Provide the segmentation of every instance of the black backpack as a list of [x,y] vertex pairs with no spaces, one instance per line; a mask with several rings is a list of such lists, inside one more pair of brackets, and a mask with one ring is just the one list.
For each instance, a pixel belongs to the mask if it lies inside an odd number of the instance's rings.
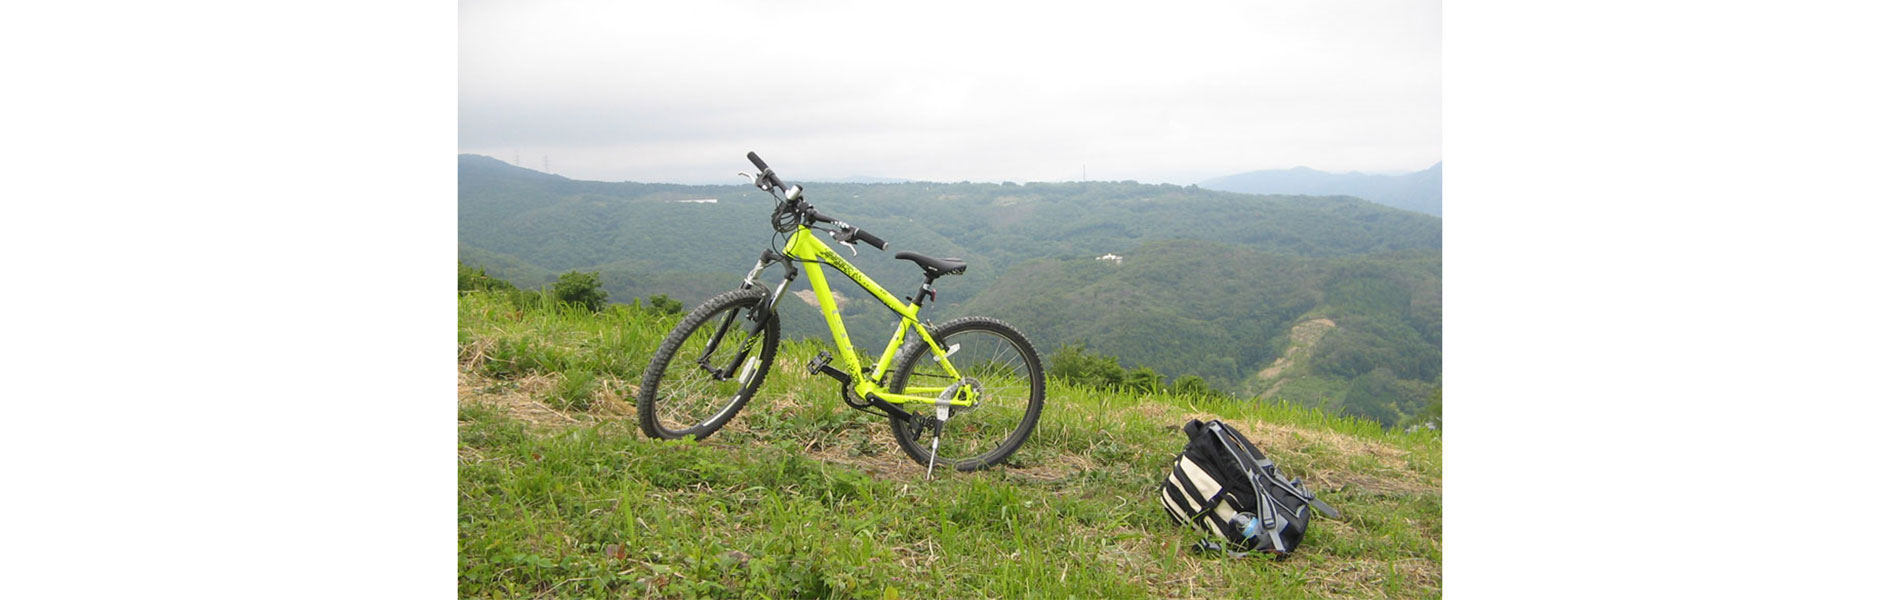
[[[1189,441],[1172,466],[1171,473],[1161,486],[1162,503],[1172,520],[1207,532],[1229,544],[1229,555],[1243,556],[1250,551],[1268,552],[1281,559],[1289,555],[1304,538],[1311,514],[1308,506],[1330,517],[1339,519],[1339,513],[1306,490],[1298,478],[1289,480],[1246,437],[1218,420],[1205,423],[1192,419],[1182,427]],[[1221,546],[1205,539],[1196,547],[1207,550],[1221,550]]]

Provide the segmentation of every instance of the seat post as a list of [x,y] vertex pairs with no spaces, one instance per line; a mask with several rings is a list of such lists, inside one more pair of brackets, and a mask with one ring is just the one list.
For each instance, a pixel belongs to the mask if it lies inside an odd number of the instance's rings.
[[931,286],[934,281],[934,278],[926,276],[925,280],[914,297],[914,301],[918,307],[918,314],[921,315],[924,304],[924,300],[927,296],[930,301],[934,303],[935,297],[935,291]]

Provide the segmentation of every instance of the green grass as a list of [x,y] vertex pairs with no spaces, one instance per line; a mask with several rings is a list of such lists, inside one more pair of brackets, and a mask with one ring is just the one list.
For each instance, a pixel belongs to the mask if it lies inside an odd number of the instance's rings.
[[[461,297],[460,352],[464,385],[460,407],[458,546],[460,594],[467,597],[902,597],[1437,597],[1441,588],[1440,443],[1436,435],[1386,432],[1375,424],[1288,405],[1112,394],[1052,385],[1038,432],[1005,468],[929,479],[894,446],[886,422],[842,406],[835,383],[797,369],[821,347],[813,342],[786,343],[763,390],[732,424],[703,442],[659,442],[640,435],[628,402],[651,348],[677,318],[630,311],[517,310],[500,297],[476,292]],[[1191,416],[1217,416],[1234,424],[1346,515],[1343,521],[1317,519],[1300,550],[1288,560],[1208,558],[1188,550],[1199,536],[1167,520],[1154,490],[1184,440],[1178,426]]]

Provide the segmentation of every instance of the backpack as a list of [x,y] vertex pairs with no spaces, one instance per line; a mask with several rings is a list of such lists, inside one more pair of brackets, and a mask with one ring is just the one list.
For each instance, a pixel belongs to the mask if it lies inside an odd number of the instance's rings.
[[1299,478],[1289,480],[1245,436],[1220,421],[1191,420],[1182,427],[1189,440],[1160,488],[1163,506],[1174,521],[1210,533],[1212,538],[1203,540],[1196,549],[1221,550],[1211,539],[1225,540],[1231,556],[1243,556],[1250,551],[1270,553],[1277,558],[1286,558],[1300,543],[1308,530],[1310,507],[1336,520],[1340,514],[1305,488]]

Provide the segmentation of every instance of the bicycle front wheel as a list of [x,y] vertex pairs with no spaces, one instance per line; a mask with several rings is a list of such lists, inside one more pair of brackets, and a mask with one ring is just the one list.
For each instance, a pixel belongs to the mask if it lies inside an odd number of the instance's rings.
[[738,289],[716,296],[692,310],[663,341],[645,370],[636,402],[642,431],[650,437],[673,440],[690,435],[703,440],[728,422],[757,391],[772,365],[779,337],[778,318],[772,314],[756,339],[749,339],[750,313],[765,301],[766,293],[759,289]]
[[[951,407],[935,449],[935,464],[965,471],[983,469],[1004,461],[1026,441],[1039,419],[1044,397],[1044,371],[1034,347],[1023,334],[1001,321],[983,317],[961,317],[931,329],[931,334],[961,378],[952,376],[921,341],[912,341],[896,360],[887,388],[903,395],[937,395],[936,389],[962,384],[973,384],[980,392],[974,407]],[[899,446],[919,464],[931,464],[935,427],[921,426],[934,421],[936,413],[932,405],[906,405],[913,412],[910,423],[893,418],[891,422]]]

